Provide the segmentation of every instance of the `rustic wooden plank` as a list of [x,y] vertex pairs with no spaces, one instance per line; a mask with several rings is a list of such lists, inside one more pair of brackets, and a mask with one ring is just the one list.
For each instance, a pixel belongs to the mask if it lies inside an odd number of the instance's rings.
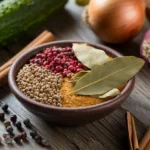
[[[65,127],[53,126],[32,114],[20,104],[12,94],[7,86],[0,89],[0,99],[5,102],[9,104],[11,109],[18,114],[19,120],[23,120],[26,118],[30,118],[41,135],[47,138],[50,142],[52,147],[49,149],[60,150],[99,150],[97,149],[106,150],[127,150],[128,142],[125,116],[125,112],[123,108],[128,110],[141,121],[146,125],[150,126],[150,110],[149,112],[150,104],[150,94],[149,90],[150,86],[150,71],[146,66],[137,76],[136,85],[133,92],[127,100],[123,103],[122,108],[118,109],[113,113],[101,120],[87,125],[76,127]],[[76,40],[81,40],[89,42],[98,43],[102,43],[99,39],[95,36],[93,32],[82,23],[81,19],[81,13],[83,12],[83,8],[78,6],[74,4],[73,0],[71,0],[67,5],[65,10],[61,14],[54,17],[51,20],[38,30],[21,39],[20,41],[14,44],[9,45],[7,50],[5,47],[0,50],[0,63],[2,64],[23,47],[32,39],[37,35],[44,29],[48,29],[54,33],[56,37],[56,40],[65,40],[69,39]],[[116,49],[127,55],[134,55],[139,56],[139,46],[142,39],[144,33],[150,25],[146,22],[144,27],[140,35],[135,38],[134,40],[124,44],[118,45],[104,44]],[[30,143],[25,143],[22,145],[16,145],[8,146],[0,145],[0,148],[7,150],[11,149],[14,150],[26,149],[30,150],[34,149],[38,150],[42,149],[35,142],[28,137]],[[146,126],[145,126],[136,119],[137,134],[139,139],[143,136],[146,130]],[[0,124],[0,136],[4,131],[3,124]]]

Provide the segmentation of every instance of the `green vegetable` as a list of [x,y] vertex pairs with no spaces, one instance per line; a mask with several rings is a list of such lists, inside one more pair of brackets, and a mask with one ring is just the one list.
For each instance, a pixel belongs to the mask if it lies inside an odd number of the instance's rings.
[[98,49],[95,48],[89,45],[85,44],[73,43],[73,50],[76,56],[82,63],[83,64],[87,67],[91,69],[99,65],[101,65],[108,61],[109,59],[108,55],[102,50]]
[[94,68],[88,73],[78,80],[73,89],[72,92],[73,93],[81,95],[101,95],[107,92],[124,84],[130,79],[141,69],[144,64],[144,60],[131,56],[128,56],[124,57],[119,57],[105,63],[106,64],[100,65]]
[[16,39],[24,33],[30,29],[34,28],[40,24],[45,20],[51,15],[55,12],[62,8],[67,1],[68,0],[4,0],[0,2],[0,42],[1,44],[5,44],[9,41],[11,41]]

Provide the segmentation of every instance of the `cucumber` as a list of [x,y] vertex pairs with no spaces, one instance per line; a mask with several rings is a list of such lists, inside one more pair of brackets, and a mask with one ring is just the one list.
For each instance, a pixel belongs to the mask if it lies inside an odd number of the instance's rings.
[[62,8],[64,8],[63,7],[67,1],[68,0],[3,0],[1,1],[0,2],[0,44],[4,45],[11,41],[18,39],[22,34],[30,29],[35,27],[39,24],[40,24],[44,21],[51,15],[55,12]]

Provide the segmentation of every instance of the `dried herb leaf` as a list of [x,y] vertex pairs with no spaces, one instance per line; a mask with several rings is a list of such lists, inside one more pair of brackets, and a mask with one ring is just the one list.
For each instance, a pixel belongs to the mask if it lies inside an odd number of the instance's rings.
[[101,98],[114,97],[120,94],[120,91],[116,88],[113,89],[104,94],[98,97]]
[[72,93],[83,95],[101,95],[109,91],[114,88],[116,88],[125,83],[130,79],[141,69],[144,64],[144,60],[137,58],[133,56],[126,56],[124,57],[119,57],[105,63],[105,64],[97,66],[98,67],[93,68],[90,72],[86,74],[80,79],[77,82],[72,90]]
[[73,78],[73,81],[77,82],[77,81],[87,73],[90,71],[82,71],[77,73],[73,76],[72,80]]
[[83,44],[73,43],[73,50],[76,56],[82,63],[83,64],[87,67],[91,69],[97,66],[98,65],[99,65],[103,64],[109,60],[109,58],[107,54],[102,50],[97,49],[89,45],[85,44]]

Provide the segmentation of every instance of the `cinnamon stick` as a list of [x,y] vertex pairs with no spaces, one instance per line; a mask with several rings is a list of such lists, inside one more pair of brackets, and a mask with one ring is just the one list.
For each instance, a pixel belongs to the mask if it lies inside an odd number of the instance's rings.
[[139,150],[139,145],[136,131],[135,124],[133,116],[131,116],[132,127],[132,131],[133,135],[132,133],[133,141],[133,146],[134,150]]
[[29,49],[36,46],[47,42],[55,40],[54,39],[54,35],[50,32],[46,30],[44,31],[36,38],[32,41],[24,48],[14,56],[2,66],[0,68],[0,72],[1,72],[7,68],[7,67],[11,66],[13,62],[14,62],[17,57],[18,57],[23,53]]
[[133,135],[132,130],[132,125],[131,116],[130,112],[127,112],[127,120],[128,134],[129,142],[130,150],[133,150],[132,137],[132,133]]
[[12,58],[1,67],[0,68],[0,86],[1,86],[7,83],[8,78],[8,74],[11,66],[16,59],[18,57],[22,54],[27,51],[31,48],[44,43],[49,42],[54,40],[54,35],[52,33],[45,30],[44,32],[43,32],[36,38],[23,49]]
[[143,150],[150,150],[150,142],[149,140],[148,144],[147,144],[145,149]]
[[143,138],[140,143],[140,150],[144,150],[146,147],[148,143],[149,141],[150,143],[150,128],[149,128]]

